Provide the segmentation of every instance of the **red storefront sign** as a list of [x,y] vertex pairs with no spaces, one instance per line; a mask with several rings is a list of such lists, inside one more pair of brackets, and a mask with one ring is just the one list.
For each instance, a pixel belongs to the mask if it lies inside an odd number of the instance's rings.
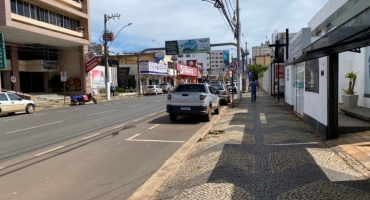
[[179,75],[192,76],[198,76],[198,69],[196,68],[194,68],[187,66],[179,64],[176,64],[176,70],[180,71],[179,72]]
[[275,78],[284,78],[284,72],[285,68],[284,65],[275,65]]
[[87,73],[100,64],[100,63],[97,57],[93,57],[92,59],[88,61],[85,65],[86,69],[86,73]]

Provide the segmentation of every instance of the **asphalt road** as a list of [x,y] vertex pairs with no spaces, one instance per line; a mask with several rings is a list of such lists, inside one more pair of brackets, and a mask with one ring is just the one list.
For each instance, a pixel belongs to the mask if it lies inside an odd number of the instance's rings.
[[[179,117],[176,123],[170,122],[168,115],[165,111],[166,95],[158,95],[133,98],[90,104],[36,112],[31,115],[23,114],[7,117],[0,117],[0,169],[23,160],[41,157],[54,153],[52,157],[46,157],[14,171],[0,176],[0,199],[126,199],[152,175],[177,150],[195,133],[205,124],[194,117]],[[72,147],[65,152],[61,151],[72,143],[78,143],[80,141],[88,141]]]

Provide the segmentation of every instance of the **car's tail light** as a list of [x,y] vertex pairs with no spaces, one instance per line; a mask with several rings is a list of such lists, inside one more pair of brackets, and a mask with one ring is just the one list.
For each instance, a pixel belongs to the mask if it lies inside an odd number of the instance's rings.
[[206,95],[200,95],[200,100],[206,100],[204,99],[208,96]]
[[171,100],[171,94],[168,94],[167,99],[170,100]]
[[223,91],[223,95],[226,95],[227,94],[226,91]]

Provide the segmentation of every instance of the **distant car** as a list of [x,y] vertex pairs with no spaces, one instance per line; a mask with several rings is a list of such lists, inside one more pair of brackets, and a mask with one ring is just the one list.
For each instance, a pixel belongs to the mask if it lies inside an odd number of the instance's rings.
[[34,101],[23,99],[17,95],[12,93],[6,92],[0,92],[0,114],[7,114],[12,115],[16,113],[17,112],[25,112],[29,114],[30,114],[34,113],[35,109],[36,106]]
[[222,105],[226,105],[231,102],[231,97],[230,93],[227,88],[226,85],[222,84],[220,84],[210,83],[210,84],[213,88],[215,90],[220,92],[217,94],[220,100],[220,104]]
[[283,97],[284,97],[285,91],[285,85],[283,82],[281,85],[280,83],[279,89],[276,84],[275,89],[275,94],[279,95]]
[[162,89],[164,93],[168,93],[173,91],[174,89],[174,87],[169,83],[161,83],[160,86]]
[[236,94],[237,92],[237,84],[236,83],[232,83],[228,85],[227,86],[228,91]]
[[158,85],[149,85],[147,86],[146,86],[143,93],[145,95],[152,94],[154,95],[155,93],[155,95],[159,94],[163,94],[163,92],[162,88]]
[[184,51],[189,50],[197,50],[197,42],[194,40],[189,40],[185,42],[183,47]]

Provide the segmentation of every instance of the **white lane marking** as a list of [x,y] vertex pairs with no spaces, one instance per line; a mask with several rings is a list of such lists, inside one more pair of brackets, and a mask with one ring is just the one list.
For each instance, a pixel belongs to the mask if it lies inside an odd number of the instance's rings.
[[153,126],[148,129],[153,129],[161,124],[157,124]]
[[55,148],[54,148],[43,152],[38,154],[34,155],[35,157],[46,154],[47,153],[60,149],[65,147],[64,146],[60,146]]
[[260,113],[260,119],[262,124],[266,124],[267,122],[266,117],[264,113]]
[[131,106],[128,107],[134,107],[146,104],[144,102],[143,104],[139,104]]
[[144,118],[139,118],[135,120],[132,121],[134,122],[138,121],[143,119]]
[[22,118],[11,118],[13,119],[3,120],[6,121],[10,121],[20,119]]
[[140,135],[141,134],[137,134],[133,136],[125,140],[131,140],[136,137]]
[[19,132],[26,130],[34,129],[37,128],[46,126],[55,124],[64,122],[62,121],[59,121],[55,122],[42,125],[31,127],[27,128],[14,131],[4,133],[7,134]]
[[141,134],[137,134],[125,140],[130,141],[145,142],[157,142],[172,143],[185,143],[185,141],[181,141],[165,140],[150,140],[136,139],[132,139],[134,138],[140,135]]
[[42,116],[46,114],[35,114],[37,115],[32,115],[35,116]]
[[157,102],[166,101],[164,99],[162,100],[153,101],[153,102]]
[[97,133],[83,138],[81,139],[83,140],[90,139],[91,138],[101,134],[102,133]]
[[305,143],[293,143],[279,144],[268,144],[271,145],[278,146],[282,146],[297,145],[303,145],[316,144],[320,144],[317,142],[309,142]]
[[121,125],[111,128],[114,129],[115,129],[125,126],[125,124]]
[[107,110],[109,111],[100,112],[88,115],[86,116],[91,116],[105,113],[114,111],[116,110]]

